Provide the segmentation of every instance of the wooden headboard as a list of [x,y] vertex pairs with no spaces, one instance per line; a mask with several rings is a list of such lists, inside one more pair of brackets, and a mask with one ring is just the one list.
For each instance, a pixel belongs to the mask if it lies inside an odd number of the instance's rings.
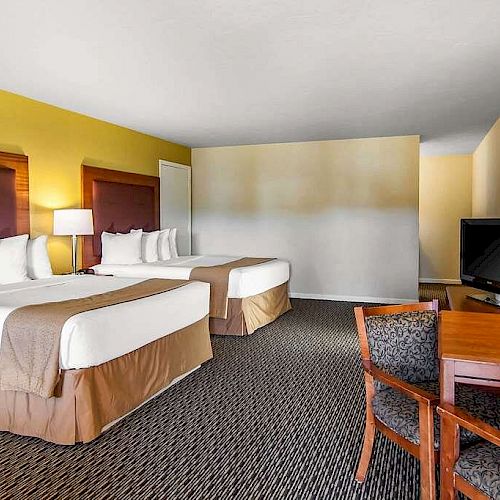
[[0,238],[30,233],[29,198],[29,179],[28,156],[0,152]]
[[83,246],[83,267],[89,267],[101,262],[101,235],[103,231],[115,233],[120,232],[128,232],[132,229],[142,229],[146,231],[151,231],[159,229],[160,215],[159,209],[160,199],[160,182],[159,177],[136,174],[82,165],[82,208],[92,209],[94,220],[94,236],[85,236]]

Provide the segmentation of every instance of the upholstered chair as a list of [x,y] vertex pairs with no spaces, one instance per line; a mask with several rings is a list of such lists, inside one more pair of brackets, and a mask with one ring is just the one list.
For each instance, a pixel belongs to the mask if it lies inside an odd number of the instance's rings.
[[[443,419],[447,419],[454,425],[480,436],[483,440],[463,450],[455,449],[457,446],[454,434],[450,439],[444,439],[442,453],[449,453],[454,457],[458,455],[453,468],[449,470],[441,470],[441,475],[451,475],[446,483],[450,485],[450,489],[445,496],[449,498],[455,498],[456,492],[461,492],[470,498],[480,500],[500,498],[500,419],[494,427],[474,417],[468,413],[454,406],[444,404],[436,409]],[[446,443],[450,443],[450,449],[447,449]]]
[[[369,467],[376,431],[379,431],[420,460],[420,487],[422,499],[433,499],[436,495],[435,465],[437,460],[440,440],[439,431],[439,420],[435,409],[439,402],[438,323],[438,305],[436,301],[396,306],[364,307],[355,307],[355,313],[361,349],[366,391],[366,421],[364,442],[356,476],[357,481],[364,481]],[[467,387],[457,389],[457,405],[473,408],[489,421],[495,418],[496,410],[490,407],[490,395]],[[461,439],[464,444],[472,443],[479,438],[464,427],[461,433]]]

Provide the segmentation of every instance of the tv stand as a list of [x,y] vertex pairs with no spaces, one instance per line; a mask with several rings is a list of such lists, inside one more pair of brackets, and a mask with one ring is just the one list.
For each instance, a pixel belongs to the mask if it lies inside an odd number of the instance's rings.
[[[485,313],[493,313],[500,314],[500,303],[497,305],[491,298],[493,294],[488,294],[483,291],[471,287],[461,286],[449,286],[446,288],[448,303],[451,310],[459,311]],[[476,298],[479,296],[488,296],[490,300],[483,300]],[[497,296],[494,298],[499,299],[500,297]]]

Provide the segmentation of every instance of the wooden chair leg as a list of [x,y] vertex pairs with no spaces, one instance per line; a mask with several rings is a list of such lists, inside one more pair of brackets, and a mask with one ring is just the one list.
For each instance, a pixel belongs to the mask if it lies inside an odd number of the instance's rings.
[[364,441],[362,451],[359,462],[355,478],[357,482],[364,482],[370,462],[372,454],[375,435],[376,429],[374,422],[370,422],[367,414],[367,417],[365,426]]
[[372,401],[375,394],[372,376],[365,372],[364,374],[366,393],[366,417],[364,439],[363,446],[355,478],[359,482],[364,482],[370,462],[372,454],[376,428],[375,423],[375,419],[372,408]]
[[443,500],[454,500],[457,496],[454,484],[454,469],[455,463],[458,457],[459,443],[459,427],[451,420],[441,416],[440,427],[441,431],[440,454],[440,498]]
[[434,412],[433,407],[423,403],[419,403],[419,428],[420,442],[419,446],[420,470],[420,491],[422,500],[435,500],[436,496],[435,458],[434,449]]

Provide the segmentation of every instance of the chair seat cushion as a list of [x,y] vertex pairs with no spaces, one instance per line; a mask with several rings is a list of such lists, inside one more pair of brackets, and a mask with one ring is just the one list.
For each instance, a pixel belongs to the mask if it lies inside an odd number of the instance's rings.
[[455,466],[455,471],[468,482],[485,494],[493,499],[500,499],[500,447],[488,442],[482,442],[460,452],[460,456]]
[[[385,425],[398,434],[415,444],[419,444],[419,432],[418,403],[392,388],[388,388],[377,392],[373,400],[372,405],[375,416]],[[471,414],[494,426],[500,426],[500,399],[496,396],[469,386],[457,385],[456,405],[466,410]],[[468,444],[476,442],[480,439],[471,432],[461,428],[461,443]],[[439,395],[439,382],[429,382],[416,385],[434,394]],[[435,424],[434,445],[435,449],[439,449],[439,417],[435,413],[434,420]]]

